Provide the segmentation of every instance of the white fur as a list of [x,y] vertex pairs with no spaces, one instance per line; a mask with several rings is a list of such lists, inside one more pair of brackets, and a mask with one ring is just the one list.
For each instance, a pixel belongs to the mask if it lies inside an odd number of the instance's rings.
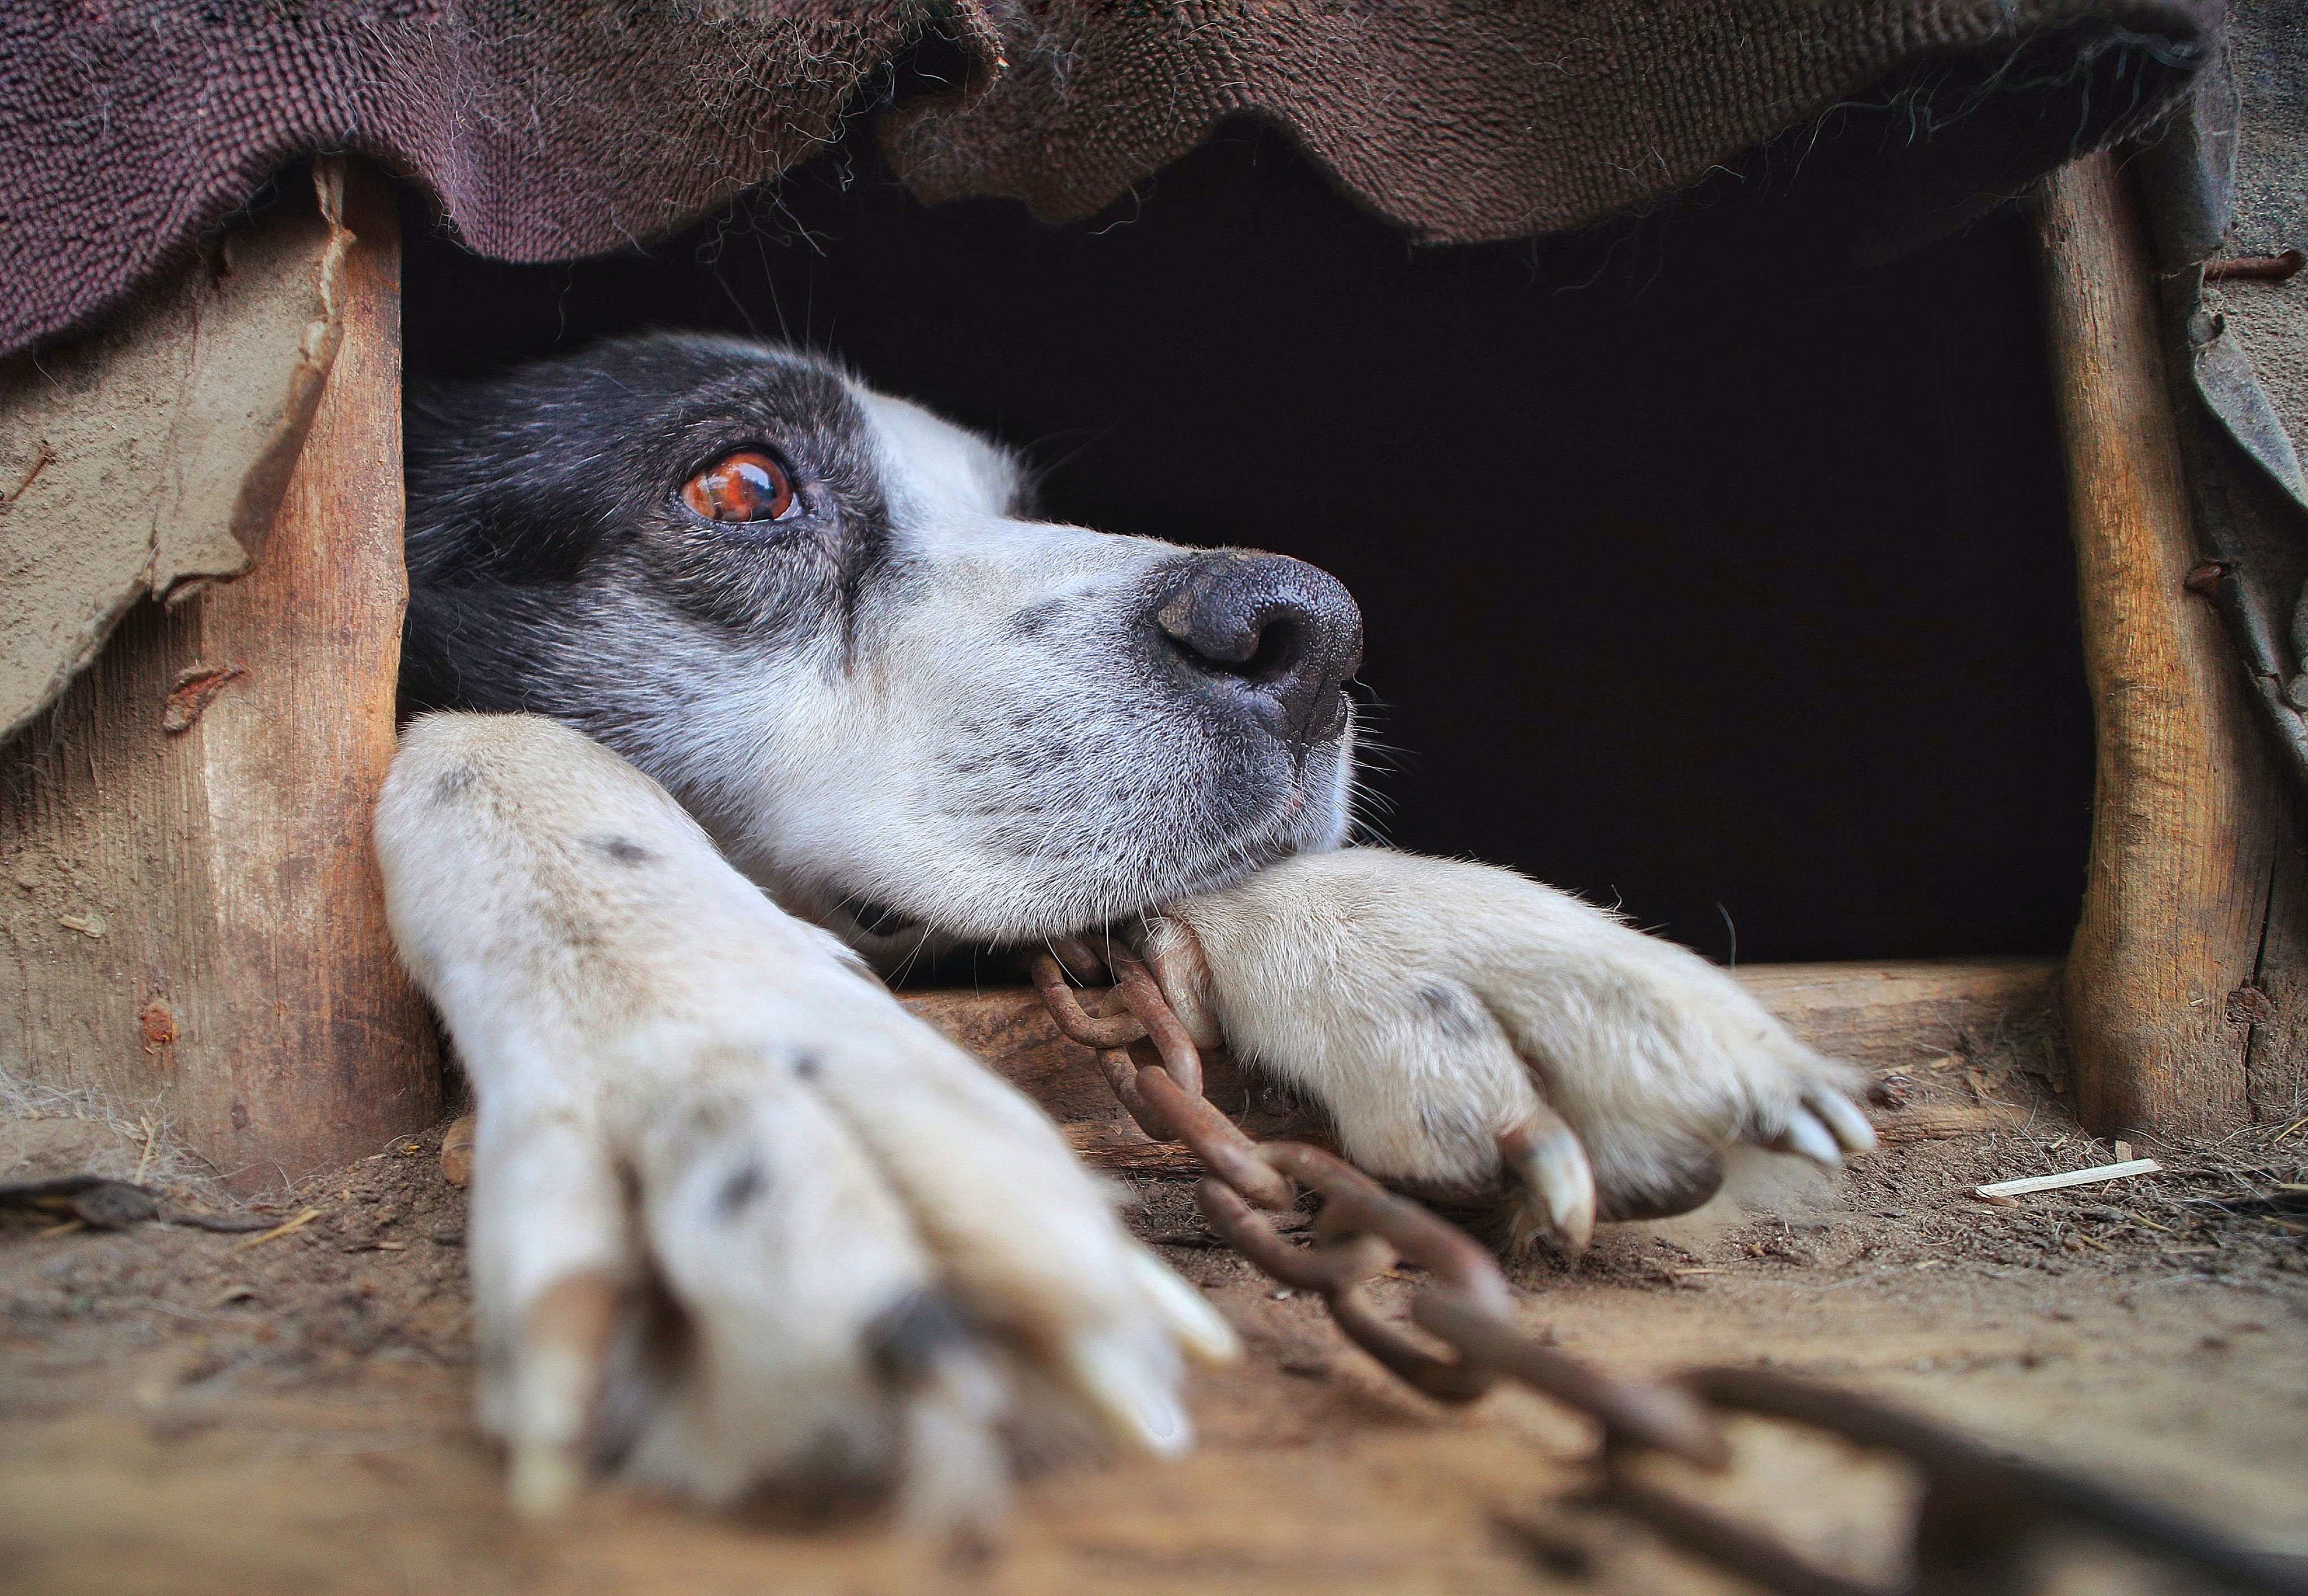
[[[903,957],[926,940],[1015,941],[1119,917],[1298,849],[1334,846],[1347,832],[1353,735],[1315,751],[1251,813],[1213,820],[1202,799],[1237,777],[1246,739],[1211,727],[1149,681],[1133,651],[1150,587],[1189,553],[1176,545],[1021,519],[1013,512],[1021,476],[1012,457],[975,433],[854,382],[848,387],[872,433],[893,533],[893,577],[873,583],[850,629],[831,628],[802,654],[752,655],[719,634],[664,613],[607,614],[603,626],[658,629],[663,641],[622,652],[658,659],[662,677],[601,704],[606,721],[585,727],[662,781],[709,829],[731,862],[794,914],[829,926],[877,956]],[[891,906],[913,923],[895,942],[861,933],[844,909],[860,899]],[[566,647],[582,656],[599,642],[573,632]]]
[[[478,1100],[470,1251],[483,1353],[485,1416],[521,1457],[571,1446],[569,1349],[534,1330],[535,1308],[556,1284],[594,1273],[636,1290],[653,1281],[676,1302],[692,1334],[686,1351],[655,1370],[609,1361],[604,1410],[624,1415],[630,1472],[716,1502],[796,1468],[902,1475],[946,1517],[985,1516],[1001,1490],[994,1433],[1006,1420],[1018,1368],[1040,1366],[1151,1446],[1184,1445],[1177,1336],[1224,1339],[1145,1283],[1150,1258],[1115,1220],[1102,1192],[1034,1106],[904,1010],[831,937],[786,914],[720,859],[702,832],[656,784],[579,734],[530,716],[434,716],[410,727],[379,805],[377,835],[396,941],[447,1023]],[[865,1332],[875,1319],[922,1291],[944,1295],[980,1333],[912,1389],[877,1374]],[[547,1367],[541,1397],[524,1398],[524,1362]]]
[[1331,1111],[1349,1157],[1377,1174],[1455,1184],[1486,1181],[1499,1168],[1496,1137],[1522,1121],[1543,1098],[1576,1132],[1606,1191],[1667,1188],[1697,1161],[1744,1139],[1776,1144],[1810,1116],[1806,1096],[1851,1089],[1856,1074],[1812,1052],[1723,971],[1682,947],[1636,931],[1598,909],[1505,870],[1365,847],[1286,859],[1239,884],[1172,905],[1149,937],[1167,991],[1206,1032],[1221,1031],[1239,1056],[1306,1090]]

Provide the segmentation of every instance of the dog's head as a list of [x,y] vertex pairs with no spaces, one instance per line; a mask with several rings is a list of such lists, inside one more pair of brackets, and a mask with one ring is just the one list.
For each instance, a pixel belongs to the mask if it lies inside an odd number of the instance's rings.
[[409,419],[410,602],[403,686],[417,705],[538,712],[567,721],[623,753],[668,787],[779,901],[874,948],[932,933],[1000,943],[1101,923],[1226,881],[1290,853],[1336,846],[1347,826],[1353,726],[1344,683],[1359,663],[1360,616],[1338,581],[1302,562],[1239,550],[1202,551],[1033,520],[1018,463],[985,440],[798,352],[722,338],[654,334],[414,399]]

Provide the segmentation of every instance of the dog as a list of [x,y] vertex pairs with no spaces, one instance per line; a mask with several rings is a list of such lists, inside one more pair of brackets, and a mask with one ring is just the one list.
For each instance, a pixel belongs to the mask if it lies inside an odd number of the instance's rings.
[[602,1470],[712,1503],[831,1480],[893,1493],[901,1521],[943,1530],[996,1523],[1017,1459],[1091,1429],[1160,1456],[1185,1448],[1184,1360],[1232,1354],[1227,1322],[1124,1229],[1111,1197],[1032,1103],[900,1007],[873,973],[928,947],[1024,946],[1092,930],[1141,948],[1190,1030],[1324,1106],[1349,1157],[1374,1174],[1435,1189],[1504,1190],[1529,1229],[1577,1250],[1598,1221],[1688,1208],[1713,1190],[1725,1149],[1749,1141],[1831,1165],[1873,1141],[1850,1070],[1809,1051],[1718,968],[1573,897],[1500,869],[1348,845],[1361,617],[1340,583],[1302,562],[1045,523],[1015,456],[806,352],[719,337],[656,333],[413,396],[408,417],[407,729],[375,818],[394,939],[444,1022],[478,1101],[470,1243],[484,1424],[506,1442],[514,1503],[549,1514]]

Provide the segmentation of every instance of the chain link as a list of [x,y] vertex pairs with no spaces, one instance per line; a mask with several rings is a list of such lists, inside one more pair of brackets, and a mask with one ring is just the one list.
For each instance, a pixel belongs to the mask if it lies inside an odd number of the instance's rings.
[[[1720,1416],[1744,1412],[1804,1426],[1901,1457],[1924,1480],[1904,1596],[2015,1596],[2033,1587],[2035,1555],[2050,1531],[2082,1528],[2242,1592],[2308,1596],[2308,1575],[2295,1560],[2250,1553],[2200,1523],[2081,1478],[2000,1454],[1965,1437],[1852,1392],[1753,1369],[1700,1369],[1662,1384],[1624,1380],[1520,1332],[1511,1291],[1489,1251],[1465,1232],[1335,1156],[1302,1142],[1256,1142],[1202,1096],[1201,1053],[1142,959],[1117,943],[1097,954],[1078,939],[1058,938],[1034,964],[1034,982],[1060,1032],[1094,1052],[1119,1102],[1151,1139],[1184,1144],[1206,1171],[1195,1197],[1211,1229],[1274,1281],[1320,1296],[1342,1333],[1407,1384],[1442,1402],[1470,1403],[1506,1377],[1533,1388],[1593,1420],[1601,1431],[1600,1482],[1589,1499],[1637,1517],[1687,1552],[1784,1596],[1889,1596],[1813,1565],[1775,1540],[1651,1482],[1647,1459],[1660,1453],[1709,1472],[1731,1461]],[[1425,1273],[1408,1313],[1429,1345],[1384,1317],[1364,1288],[1406,1263]],[[1266,1216],[1296,1209],[1302,1188],[1321,1198],[1310,1244],[1299,1245]],[[1073,987],[1105,978],[1112,983],[1086,1005]]]

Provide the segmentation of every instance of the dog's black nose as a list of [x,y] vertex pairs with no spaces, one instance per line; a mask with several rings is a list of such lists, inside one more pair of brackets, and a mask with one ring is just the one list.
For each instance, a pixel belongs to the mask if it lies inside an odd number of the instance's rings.
[[1197,555],[1174,569],[1156,592],[1152,617],[1162,636],[1198,671],[1243,688],[1279,734],[1294,743],[1309,743],[1335,735],[1342,729],[1348,708],[1342,686],[1359,666],[1363,638],[1359,610],[1345,586],[1320,569],[1292,558],[1222,550]]

